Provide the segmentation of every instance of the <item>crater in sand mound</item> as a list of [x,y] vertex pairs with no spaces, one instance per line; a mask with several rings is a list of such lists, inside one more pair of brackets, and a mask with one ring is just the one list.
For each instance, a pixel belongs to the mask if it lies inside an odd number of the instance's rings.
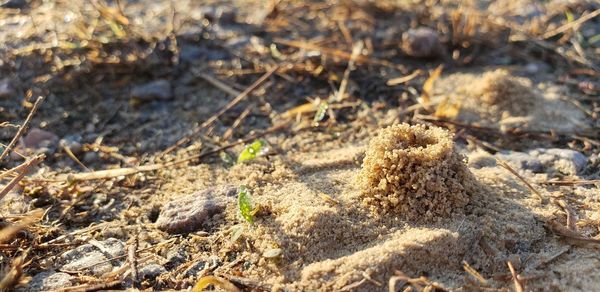
[[357,181],[362,189],[364,201],[368,204],[385,213],[391,211],[408,219],[430,221],[437,220],[439,216],[448,216],[453,210],[462,208],[469,202],[469,198],[477,184],[464,162],[465,158],[456,151],[452,139],[452,135],[447,131],[441,128],[422,125],[411,126],[407,124],[400,124],[391,126],[380,131],[377,137],[373,138],[370,143]]

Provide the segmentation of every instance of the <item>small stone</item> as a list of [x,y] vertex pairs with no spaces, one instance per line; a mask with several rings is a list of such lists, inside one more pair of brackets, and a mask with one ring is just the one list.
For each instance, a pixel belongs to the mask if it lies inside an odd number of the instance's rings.
[[149,101],[158,99],[163,100],[171,99],[173,97],[173,93],[170,82],[164,79],[159,79],[143,85],[137,86],[133,88],[131,94],[132,98],[143,101]]
[[6,98],[11,96],[14,92],[12,87],[10,78],[2,78],[4,79],[0,79],[0,98]]
[[540,161],[535,157],[527,153],[520,152],[514,151],[504,151],[496,154],[496,156],[500,159],[505,161],[511,166],[517,169],[528,170],[535,172],[542,172],[544,167]]
[[227,205],[233,202],[233,197],[237,193],[237,188],[232,186],[226,186],[219,188],[210,188],[205,190],[181,197],[167,203],[157,219],[156,224],[159,229],[171,233],[186,233],[195,231],[200,229],[206,220],[212,216],[223,211]]
[[570,175],[575,175],[585,167],[588,161],[587,157],[579,152],[568,149],[551,148],[549,149],[539,148],[530,151],[529,153],[539,159],[544,166],[552,168],[562,173]]
[[54,290],[66,287],[72,286],[72,281],[74,277],[66,273],[50,271],[45,271],[47,272],[42,272],[35,275],[28,284],[26,291],[45,291]]
[[59,140],[58,136],[51,132],[37,128],[34,128],[29,131],[21,141],[23,146],[26,148],[32,149],[51,148],[55,148]]
[[263,253],[263,257],[268,258],[274,258],[279,257],[282,253],[282,249],[278,248],[275,248],[267,250]]
[[414,29],[410,29],[403,34],[401,47],[404,53],[412,57],[425,58],[439,56],[442,52],[442,47],[437,33],[435,30],[425,27],[421,27]]
[[167,261],[164,266],[168,269],[171,270],[177,267],[182,264],[186,261],[186,257],[184,251],[183,251],[179,249],[172,249],[167,252],[167,253],[166,257]]
[[[49,155],[55,152],[57,148],[59,140],[59,137],[53,133],[38,128],[34,128],[29,130],[25,136],[21,138],[15,150],[16,152],[24,154],[44,154]],[[14,152],[10,154],[13,159],[19,159],[21,156]]]
[[139,274],[142,279],[147,279],[152,280],[162,274],[166,272],[166,269],[162,266],[158,264],[149,264],[140,269],[139,270]]
[[99,276],[112,271],[114,267],[119,265],[122,260],[108,261],[110,259],[124,255],[125,244],[119,240],[114,238],[110,238],[102,242],[98,242],[97,246],[90,244],[85,244],[78,247],[65,253],[60,257],[64,264],[60,270],[73,271],[81,271],[79,270],[90,271],[94,276]]

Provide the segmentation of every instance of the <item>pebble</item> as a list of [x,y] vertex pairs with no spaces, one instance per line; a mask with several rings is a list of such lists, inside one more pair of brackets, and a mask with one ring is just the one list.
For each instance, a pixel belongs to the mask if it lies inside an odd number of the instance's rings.
[[548,148],[550,149],[540,148],[529,151],[529,154],[537,158],[544,166],[552,168],[564,174],[571,175],[575,175],[579,172],[584,169],[588,161],[587,157],[579,152],[570,149]]
[[172,234],[193,232],[199,230],[207,219],[214,215],[223,211],[227,205],[234,202],[233,198],[237,192],[237,188],[232,186],[226,186],[218,188],[210,188],[188,195],[177,198],[172,201],[168,202],[160,213],[156,223],[157,227],[162,230]]
[[12,93],[14,92],[12,87],[10,78],[2,78],[4,79],[0,79],[0,98],[5,98],[9,97],[14,94]]
[[442,53],[442,48],[439,37],[436,31],[430,28],[424,27],[420,27],[415,29],[410,29],[403,33],[401,47],[404,53],[410,56],[420,58],[436,57]]
[[153,263],[154,264],[149,264],[139,269],[139,274],[142,279],[147,279],[152,280],[162,274],[166,272],[166,269],[161,265]]
[[31,128],[21,141],[23,147],[31,149],[55,148],[60,138],[55,134],[51,132],[37,128]]
[[137,86],[132,89],[131,95],[133,99],[144,101],[148,101],[160,99],[161,100],[165,100],[173,98],[173,93],[170,82],[164,79],[160,79],[141,85]]
[[72,281],[74,277],[66,273],[50,271],[47,271],[36,274],[30,281],[27,286],[26,291],[45,291],[54,290],[67,287],[72,286]]
[[539,159],[527,153],[514,151],[504,151],[496,154],[496,156],[500,159],[505,161],[514,168],[519,169],[529,170],[536,173],[544,171],[544,166]]
[[[59,140],[58,136],[51,132],[37,128],[32,128],[20,140],[15,150],[20,153],[24,154],[28,154],[27,152],[35,154],[44,154],[49,155],[55,152],[57,148]],[[14,152],[10,154],[12,159],[19,159],[21,155],[19,155]]]
[[125,244],[119,240],[114,238],[110,238],[97,244],[103,247],[102,249],[91,244],[84,244],[63,254],[60,258],[64,264],[60,270],[75,271],[84,270],[89,271],[96,276],[100,276],[112,271],[114,267],[119,266],[117,262],[123,260],[107,261],[109,259],[124,255]]

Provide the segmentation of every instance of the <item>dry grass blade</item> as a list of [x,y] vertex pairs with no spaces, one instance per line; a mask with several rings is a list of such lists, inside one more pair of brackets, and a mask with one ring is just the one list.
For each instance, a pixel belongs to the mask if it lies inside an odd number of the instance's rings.
[[265,284],[258,281],[246,278],[236,276],[228,275],[222,275],[223,277],[236,284],[261,291],[272,291],[273,287],[273,286],[269,284]]
[[44,98],[41,96],[39,96],[33,105],[33,106],[26,119],[22,125],[20,127],[16,134],[8,145],[0,155],[0,163],[6,157],[15,146],[20,137],[24,134],[31,119],[37,110],[41,102]]
[[39,155],[25,162],[19,166],[18,167],[18,174],[5,186],[0,191],[0,200],[18,184],[28,172],[29,169],[34,166],[40,163],[45,157],[44,155]]
[[28,214],[18,223],[13,224],[6,227],[0,230],[0,243],[4,243],[9,241],[13,239],[13,238],[17,233],[33,223],[40,220],[44,214],[44,210],[36,209]]
[[391,86],[393,86],[405,83],[421,75],[424,72],[420,69],[417,69],[412,73],[408,75],[391,79],[389,79],[386,83],[386,85]]
[[23,273],[23,268],[24,262],[27,252],[26,252],[21,255],[13,260],[10,267],[6,273],[2,277],[0,281],[0,291],[10,291],[15,285],[19,284],[21,277]]
[[212,85],[228,94],[232,96],[238,96],[242,93],[239,91],[234,89],[218,79],[210,75],[203,73],[198,70],[194,70],[193,73],[196,76],[201,78]]
[[131,279],[133,283],[133,285],[136,289],[140,289],[141,287],[139,277],[138,264],[138,260],[136,256],[137,249],[139,244],[137,235],[135,236],[132,241],[130,245],[127,248],[127,260],[129,264],[130,269]]
[[273,74],[279,69],[279,66],[275,66],[270,69],[263,75],[227,104],[223,107],[216,113],[208,119],[195,129],[192,133],[181,139],[174,145],[170,147],[163,151],[162,155],[169,153],[178,147],[187,142],[191,140],[191,138],[199,133],[205,128],[211,124],[215,121],[222,115],[240,102],[256,89]]
[[106,283],[94,284],[85,284],[69,287],[58,289],[55,291],[68,292],[84,292],[93,291],[106,290],[110,288],[114,287],[122,283],[122,281],[120,280],[114,280],[116,281],[111,281]]
[[576,224],[578,220],[575,211],[569,206],[567,204],[564,200],[556,200],[556,202],[559,206],[563,208],[563,209],[567,215],[567,226],[571,231],[576,232],[577,232],[577,226]]
[[512,276],[513,281],[515,286],[515,291],[518,292],[523,292],[525,291],[523,283],[520,281],[518,275],[515,270],[511,262],[509,260],[507,263],[509,269]]
[[546,222],[547,228],[551,230],[555,234],[577,242],[585,243],[600,244],[600,239],[590,238],[583,236],[576,232],[575,232],[559,223],[554,220],[550,220]]
[[152,164],[135,167],[102,170],[84,173],[79,173],[59,176],[56,181],[60,181],[71,182],[107,179],[130,175],[142,172],[148,172],[170,167],[177,166],[190,161],[203,158],[238,145],[243,144],[261,137],[268,134],[281,130],[287,127],[289,123],[286,122],[278,124],[271,127],[262,132],[249,136],[243,139],[217,148],[203,153],[167,163],[157,164]]
[[486,279],[478,272],[473,268],[465,261],[463,261],[463,269],[477,280],[480,284],[485,285],[489,284],[488,283],[487,279]]
[[561,185],[589,185],[598,184],[600,183],[600,179],[595,179],[597,180],[552,180],[542,181],[538,182],[538,184],[542,184]]
[[341,81],[339,89],[334,100],[337,101],[341,101],[345,98],[345,94],[347,89],[350,72],[355,69],[355,62],[357,58],[360,54],[363,48],[364,44],[361,40],[353,46],[352,53],[350,58],[348,62],[348,65],[344,73],[342,81]]
[[509,165],[504,161],[499,159],[496,159],[499,165],[506,169],[512,174],[515,176],[522,182],[541,200],[543,200],[543,196],[523,177]]
[[568,23],[554,30],[548,32],[543,35],[543,38],[546,39],[550,38],[566,31],[572,28],[575,28],[579,26],[585,22],[590,20],[596,17],[596,16],[600,15],[600,9],[598,9],[594,11],[584,16],[583,16],[576,20]]
[[[293,47],[310,50],[318,51],[324,54],[349,60],[352,59],[352,53],[347,53],[347,52],[336,49],[319,47],[319,46],[305,42],[297,41],[292,41],[279,38],[275,38],[274,42]],[[361,63],[367,63],[380,65],[393,68],[397,67],[397,66],[387,61],[368,57],[366,56],[358,55],[356,58],[356,62]]]

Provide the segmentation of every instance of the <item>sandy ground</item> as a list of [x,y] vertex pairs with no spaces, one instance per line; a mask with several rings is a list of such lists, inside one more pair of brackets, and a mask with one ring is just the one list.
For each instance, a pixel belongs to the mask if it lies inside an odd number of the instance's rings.
[[[8,146],[40,95],[44,98],[16,147],[2,162],[2,189],[19,173],[9,170],[42,153],[45,160],[27,170],[17,186],[0,199],[0,289],[11,291],[88,291],[114,289],[189,290],[204,276],[219,277],[208,289],[261,291],[498,291],[595,291],[600,285],[600,259],[596,255],[600,240],[599,73],[600,18],[594,1],[515,1],[417,2],[329,1],[300,2],[288,1],[115,1],[0,1],[0,113],[2,150]],[[246,186],[255,212],[252,224],[239,215],[239,187]],[[257,138],[265,145],[258,157],[237,163],[238,156]]]

